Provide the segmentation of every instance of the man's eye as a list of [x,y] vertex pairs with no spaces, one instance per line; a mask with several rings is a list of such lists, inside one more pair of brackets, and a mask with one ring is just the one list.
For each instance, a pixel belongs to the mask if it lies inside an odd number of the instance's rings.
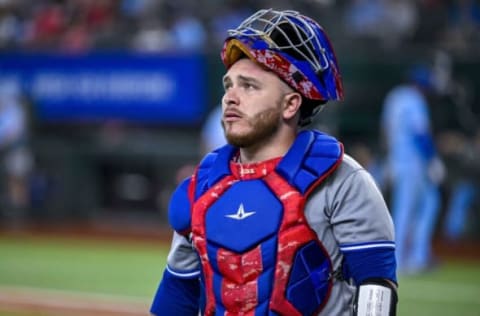
[[256,89],[256,87],[252,84],[248,83],[246,83],[243,85],[245,89]]

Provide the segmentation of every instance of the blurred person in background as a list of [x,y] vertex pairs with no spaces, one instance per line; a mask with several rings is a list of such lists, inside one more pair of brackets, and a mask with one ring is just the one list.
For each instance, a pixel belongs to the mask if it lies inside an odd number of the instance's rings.
[[[370,173],[380,189],[382,190],[387,188],[387,172],[383,158],[380,153],[378,153],[370,146],[369,146],[367,141],[356,141],[350,145],[350,155],[364,168]],[[387,192],[381,192],[385,194]]]
[[458,241],[472,237],[475,232],[476,221],[472,212],[475,205],[479,202],[477,193],[480,187],[480,121],[478,115],[475,111],[477,105],[473,99],[474,90],[467,81],[452,78],[449,83],[447,99],[453,107],[450,117],[458,125],[442,132],[439,136],[439,150],[447,163],[449,178],[450,189],[447,201],[447,206],[442,228],[443,237],[450,242]]
[[434,73],[431,67],[425,64],[419,64],[408,70],[407,81],[393,88],[385,97],[381,119],[382,135],[386,145],[388,175],[391,182],[391,207],[396,234],[396,251],[399,273],[418,273],[430,268],[432,264],[432,240],[440,209],[440,194],[439,187],[445,176],[445,167],[437,152],[433,136],[427,96],[436,90]]
[[252,13],[251,5],[248,4],[247,1],[241,0],[227,0],[220,5],[215,7],[216,13],[209,19],[208,23],[208,27],[211,33],[210,43],[213,47],[217,48],[219,43],[223,41],[225,32],[229,29],[231,29],[238,25],[242,21],[244,17]]
[[29,137],[28,132],[29,125],[28,116],[20,90],[16,81],[3,78],[0,82],[0,152],[2,179],[4,179],[1,184],[1,214],[8,220],[15,221],[24,219],[29,203],[29,177],[33,168],[33,157],[28,144]]
[[0,2],[0,49],[6,49],[13,48],[18,43],[20,35],[23,30],[22,24],[20,19],[16,13],[16,7],[17,5],[14,0],[4,0]]
[[477,43],[480,39],[480,4],[478,0],[461,0],[457,1],[446,1],[447,21],[446,27],[445,27],[441,38],[442,44],[449,48],[451,50],[455,50],[461,52],[469,52],[471,49],[471,43]]
[[480,187],[480,127],[477,131],[471,138],[457,133],[451,133],[442,136],[442,152],[449,160],[456,171],[452,178],[453,185],[448,200],[446,212],[443,224],[443,236],[449,241],[458,241],[466,237],[469,226],[475,225],[475,221],[469,221],[471,213],[470,212],[477,201],[477,193]]
[[[223,146],[227,143],[222,126],[222,119],[223,113],[221,103],[210,110],[201,128],[200,137],[199,156],[202,157],[210,152]],[[184,179],[192,175],[195,171],[196,163],[187,163],[179,167],[175,175],[175,184],[178,185],[182,183]]]
[[343,100],[343,85],[334,51],[326,34],[317,22],[295,11],[261,10],[244,20],[236,29],[229,31],[221,56],[227,71],[223,79],[225,92],[222,101],[222,123],[228,143],[205,156],[192,176],[182,182],[172,196],[169,207],[169,221],[175,232],[165,270],[150,311],[156,315],[199,315],[199,310],[206,315],[357,315],[396,315],[396,272],[393,223],[382,196],[369,173],[343,151],[343,145],[331,136],[316,130],[305,128],[328,100]]
[[202,156],[226,144],[228,142],[226,141],[222,125],[222,120],[223,112],[221,104],[219,104],[209,112],[207,118],[202,127],[201,134],[201,156]]
[[[200,139],[199,154],[200,158],[212,151],[221,147],[227,143],[222,126],[222,119],[223,113],[221,103],[210,110],[201,128],[200,135]],[[196,167],[196,163],[188,163],[179,167],[175,176],[175,181],[176,185],[180,184],[187,177],[191,176]]]
[[411,0],[354,0],[352,1],[347,1],[344,16],[344,22],[347,33],[365,40],[371,39],[378,40],[378,43],[387,48],[396,48],[406,41],[412,38],[417,28],[419,17],[416,2]]

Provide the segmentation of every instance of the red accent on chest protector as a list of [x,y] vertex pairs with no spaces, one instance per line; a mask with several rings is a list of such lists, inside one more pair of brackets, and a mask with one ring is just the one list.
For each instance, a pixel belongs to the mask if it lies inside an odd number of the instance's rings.
[[[245,175],[237,172],[222,179],[193,203],[192,214],[192,222],[193,242],[200,255],[205,279],[206,301],[205,315],[215,315],[215,297],[213,289],[213,271],[207,253],[207,246],[205,232],[206,227],[205,223],[206,213],[211,205],[229,188],[240,179],[236,177],[263,178],[268,187],[273,191],[283,205],[284,213],[278,233],[278,241],[276,258],[274,283],[269,304],[269,308],[280,315],[301,316],[300,312],[286,299],[285,294],[288,281],[296,251],[305,244],[313,240],[318,241],[315,232],[311,230],[306,221],[304,210],[306,197],[302,195],[283,178],[274,171],[261,169],[261,173],[249,173]],[[255,315],[255,308],[258,304],[258,292],[257,279],[263,270],[260,244],[257,247],[243,254],[236,254],[221,248],[218,253],[217,263],[221,273],[224,277],[222,283],[222,303],[227,310],[226,315]],[[197,179],[193,176],[191,186],[195,187]],[[189,194],[193,198],[193,189]],[[324,179],[323,176],[317,183]]]
[[[192,232],[193,242],[199,254],[203,269],[206,297],[205,315],[215,315],[215,297],[213,289],[213,277],[214,273],[207,254],[207,247],[205,230],[206,226],[205,223],[206,213],[208,209],[218,198],[221,194],[231,187],[231,185],[237,181],[232,175],[225,177],[211,188],[196,201],[194,203],[192,209]],[[197,180],[195,174],[191,181],[190,188],[195,188]],[[190,200],[193,201],[194,191],[193,189],[189,190]]]
[[222,302],[228,311],[237,312],[248,312],[258,304],[257,289],[257,280],[263,269],[262,262],[262,258],[260,246],[258,246],[252,250],[242,255],[233,253],[224,249],[219,249],[217,260],[221,274],[228,277],[222,283]]
[[278,234],[278,241],[277,260],[275,268],[275,274],[273,290],[270,302],[270,309],[275,311],[281,315],[302,316],[297,309],[285,299],[285,293],[295,253],[301,246],[313,240],[317,240],[316,234],[311,230],[306,221],[304,213],[304,209],[306,198],[290,185],[281,177],[277,173],[272,173],[263,179],[272,190],[273,190],[284,206],[284,214]]

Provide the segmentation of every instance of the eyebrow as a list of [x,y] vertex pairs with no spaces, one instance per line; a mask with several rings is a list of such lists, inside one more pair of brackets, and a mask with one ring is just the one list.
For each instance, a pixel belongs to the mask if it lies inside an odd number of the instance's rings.
[[[245,82],[257,84],[261,84],[261,81],[253,77],[246,76],[242,75],[239,75],[237,76],[238,80]],[[231,77],[227,75],[225,75],[222,81],[223,83],[230,82],[232,81]]]

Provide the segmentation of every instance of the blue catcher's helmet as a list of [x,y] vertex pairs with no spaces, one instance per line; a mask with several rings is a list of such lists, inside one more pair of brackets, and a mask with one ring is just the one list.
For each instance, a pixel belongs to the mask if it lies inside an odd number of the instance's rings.
[[246,19],[235,29],[227,31],[229,35],[225,41],[221,55],[222,60],[227,69],[244,55],[275,73],[295,90],[305,97],[301,107],[301,117],[300,124],[304,125],[310,122],[311,118],[320,110],[320,106],[330,100],[343,100],[343,85],[335,54],[329,39],[321,26],[312,19],[297,12],[289,10],[283,11],[276,11],[271,9],[259,11]]

